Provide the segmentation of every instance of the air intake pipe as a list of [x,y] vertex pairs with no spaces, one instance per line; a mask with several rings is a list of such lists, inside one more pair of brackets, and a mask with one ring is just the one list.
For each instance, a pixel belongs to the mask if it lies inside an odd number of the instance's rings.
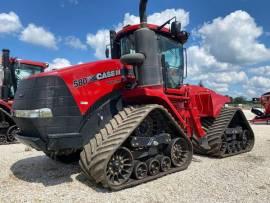
[[3,49],[2,52],[2,64],[4,68],[8,68],[10,64],[10,50],[6,49]]
[[10,63],[10,51],[7,49],[3,49],[2,52],[2,57],[3,73],[4,71],[3,77],[4,75],[1,90],[1,98],[4,100],[8,100],[9,96],[10,86],[11,81],[10,74],[10,69],[9,71]]
[[128,54],[121,57],[122,63],[132,65],[135,67],[136,71],[137,84],[141,87],[148,86],[158,86],[163,84],[162,68],[161,61],[161,57],[159,53],[158,41],[156,33],[147,27],[147,19],[146,12],[147,0],[141,0],[140,3],[139,10],[140,14],[141,28],[134,32],[135,42],[135,48],[136,54]]
[[140,0],[139,12],[140,18],[140,22],[142,27],[146,27],[145,26],[147,23],[147,18],[146,11],[148,0]]

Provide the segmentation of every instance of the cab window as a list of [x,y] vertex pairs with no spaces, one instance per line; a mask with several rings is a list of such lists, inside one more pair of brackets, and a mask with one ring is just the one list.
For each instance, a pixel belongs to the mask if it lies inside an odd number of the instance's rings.
[[164,56],[165,62],[165,67],[167,74],[166,82],[167,84],[167,88],[179,88],[180,85],[183,84],[183,74],[184,70],[183,55],[183,48],[181,44],[171,39],[161,36],[159,38],[159,43],[160,53]]

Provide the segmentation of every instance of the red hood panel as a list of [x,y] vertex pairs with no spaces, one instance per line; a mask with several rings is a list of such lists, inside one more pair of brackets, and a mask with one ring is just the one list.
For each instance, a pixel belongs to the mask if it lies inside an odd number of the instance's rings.
[[111,92],[122,88],[122,80],[121,71],[122,65],[119,60],[105,60],[101,61],[73,66],[59,70],[38,74],[31,77],[36,78],[46,76],[57,76],[63,79],[73,96],[82,114],[85,114],[89,107],[96,103],[100,99]]

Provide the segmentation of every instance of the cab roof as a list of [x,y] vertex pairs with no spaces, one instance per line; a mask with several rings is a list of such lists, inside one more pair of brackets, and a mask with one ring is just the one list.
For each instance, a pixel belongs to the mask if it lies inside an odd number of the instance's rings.
[[[124,27],[123,28],[123,29],[118,32],[116,38],[118,38],[128,33],[131,33],[141,28],[141,24],[138,24],[134,25],[128,25]],[[165,34],[171,34],[169,29],[165,27],[164,27],[160,30],[157,29],[160,27],[160,26],[152,24],[146,24],[146,27],[150,29],[151,30],[159,32]]]
[[29,65],[38,66],[44,69],[47,68],[47,64],[43,62],[32,61],[30,60],[18,59],[16,60],[20,62],[20,63]]

